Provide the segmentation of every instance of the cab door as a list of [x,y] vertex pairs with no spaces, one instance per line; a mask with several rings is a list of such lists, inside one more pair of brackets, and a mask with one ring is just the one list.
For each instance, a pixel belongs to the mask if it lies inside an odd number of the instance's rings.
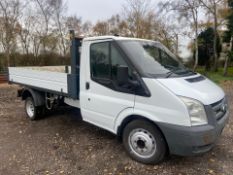
[[[129,66],[126,59],[120,50],[117,46],[113,41],[100,41],[98,42],[94,42],[89,44],[89,50],[87,55],[88,59],[86,62],[86,69],[85,86],[80,95],[81,97],[81,106],[83,119],[87,121],[110,131],[113,131],[114,126],[114,122],[117,116],[124,110],[130,108],[134,108],[135,93],[126,87],[119,87],[116,79],[117,75],[117,66]],[[129,74],[132,72],[129,68]]]

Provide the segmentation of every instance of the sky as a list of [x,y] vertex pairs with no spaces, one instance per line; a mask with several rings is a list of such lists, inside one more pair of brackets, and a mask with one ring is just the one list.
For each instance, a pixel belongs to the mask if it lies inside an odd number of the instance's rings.
[[[113,15],[122,13],[123,8],[122,7],[126,0],[67,0],[68,10],[68,15],[72,15],[76,14],[77,16],[82,18],[83,21],[90,21],[93,23],[97,22],[99,20],[104,20],[108,19]],[[187,38],[180,38],[180,40],[182,47],[180,47],[181,54],[179,55],[182,57],[188,57],[191,53],[188,51],[186,46],[188,45],[189,41]],[[159,0],[152,0],[152,3],[156,3],[155,4],[159,2]]]
[[76,14],[81,17],[84,21],[88,20],[94,23],[95,22],[96,22],[99,20],[103,20],[107,19],[113,15],[121,12],[122,10],[122,5],[124,4],[125,0],[67,0],[68,6],[68,13],[69,15]]

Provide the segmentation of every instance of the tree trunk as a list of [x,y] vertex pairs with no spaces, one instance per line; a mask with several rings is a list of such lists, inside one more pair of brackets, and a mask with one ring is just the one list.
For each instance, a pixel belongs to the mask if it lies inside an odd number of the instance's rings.
[[198,56],[199,58],[198,53],[198,40],[196,37],[195,42],[195,63],[193,69],[194,73],[196,71],[198,64]]
[[61,39],[62,48],[63,52],[63,56],[67,55],[66,54],[66,49],[65,40],[62,34],[62,32],[60,32],[61,37],[60,35]]
[[195,62],[193,70],[195,72],[197,68],[199,59],[198,44],[198,22],[197,17],[197,13],[196,11],[196,15],[195,28],[195,39],[196,37],[195,42]]
[[[223,75],[226,76],[227,76],[228,72],[228,66],[231,58],[231,54],[227,55],[225,62],[224,68],[224,72]],[[233,35],[231,38],[230,44],[230,48],[229,52],[232,52],[233,50]]]
[[215,12],[214,15],[214,47],[213,45],[214,51],[214,64],[213,71],[216,72],[218,71],[218,61],[217,46],[217,36],[218,38],[217,31],[217,27],[218,23],[217,18],[216,5],[215,3],[214,12]]
[[179,38],[178,34],[174,34],[176,35],[176,49],[175,49],[177,57],[179,54]]
[[10,67],[11,63],[10,65],[10,50],[11,49],[7,48],[6,52],[7,66],[8,67]]
[[233,52],[233,36],[231,37],[230,46],[230,51]]
[[209,58],[206,62],[205,67],[205,73],[209,71],[210,71],[210,61]]
[[223,76],[227,76],[228,72],[228,65],[229,57],[227,55],[224,66],[224,71]]

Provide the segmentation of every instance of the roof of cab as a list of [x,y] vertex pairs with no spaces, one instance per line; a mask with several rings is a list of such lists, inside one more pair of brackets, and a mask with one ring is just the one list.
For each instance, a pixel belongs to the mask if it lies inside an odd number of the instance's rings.
[[145,41],[151,41],[159,43],[159,42],[151,40],[136,38],[123,37],[119,36],[114,36],[108,35],[106,36],[102,36],[90,37],[84,38],[84,41],[89,41],[104,40],[130,40]]

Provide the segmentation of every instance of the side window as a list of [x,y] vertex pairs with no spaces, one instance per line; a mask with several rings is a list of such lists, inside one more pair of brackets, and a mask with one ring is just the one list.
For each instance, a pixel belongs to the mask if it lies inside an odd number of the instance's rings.
[[121,53],[117,50],[115,46],[111,44],[111,73],[112,77],[111,75],[112,80],[116,80],[117,74],[117,67],[122,66],[128,66],[123,57]]
[[110,59],[110,55],[109,51],[110,43],[108,42],[104,42],[102,43],[98,43],[91,45],[90,52],[91,71],[91,74],[92,78],[103,79],[110,79],[111,77],[111,70]]
[[96,43],[91,45],[90,50],[90,60],[91,76],[92,80],[109,88],[117,91],[126,90],[130,91],[129,87],[128,85],[122,86],[120,86],[116,80],[117,80],[117,70],[119,66],[127,66],[129,69],[129,79],[133,80],[132,71],[126,62],[124,58],[124,55],[119,51],[115,45],[110,42],[102,42],[100,43]]

